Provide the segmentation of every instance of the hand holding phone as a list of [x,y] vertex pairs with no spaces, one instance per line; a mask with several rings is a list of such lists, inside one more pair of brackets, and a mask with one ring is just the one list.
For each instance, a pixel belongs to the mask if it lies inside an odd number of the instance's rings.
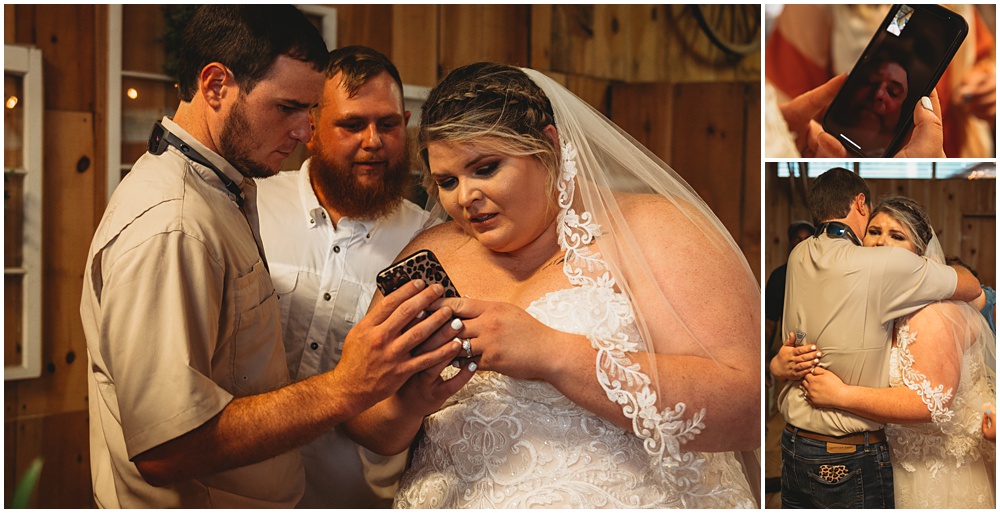
[[823,121],[824,130],[836,137],[849,152],[862,157],[892,157],[904,142],[913,122],[913,111],[921,97],[929,96],[968,33],[968,25],[960,15],[937,5],[893,5],[851,72],[844,86],[828,109]]
[[404,284],[415,279],[422,279],[429,285],[437,283],[442,285],[445,289],[443,297],[461,297],[434,253],[429,250],[424,249],[408,256],[378,273],[376,280],[377,287],[385,297]]

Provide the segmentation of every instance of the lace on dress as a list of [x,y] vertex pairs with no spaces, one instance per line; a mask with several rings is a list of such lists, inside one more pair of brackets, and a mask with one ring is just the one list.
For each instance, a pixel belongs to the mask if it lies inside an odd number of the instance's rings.
[[[897,321],[896,339],[890,371],[890,386],[907,386],[920,396],[931,415],[931,423],[887,424],[886,429],[891,449],[897,494],[896,505],[901,508],[930,507],[993,507],[992,469],[995,463],[995,445],[984,438],[981,431],[982,404],[996,402],[989,370],[984,363],[982,344],[992,342],[993,337],[981,316],[965,303],[945,301],[932,304],[908,317]],[[935,337],[920,336],[936,324]],[[918,324],[923,328],[913,329]]]

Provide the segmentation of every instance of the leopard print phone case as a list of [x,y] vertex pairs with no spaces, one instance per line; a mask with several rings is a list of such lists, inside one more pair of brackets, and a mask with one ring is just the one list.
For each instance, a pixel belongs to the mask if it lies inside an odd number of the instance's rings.
[[386,296],[408,282],[415,279],[423,279],[428,285],[436,283],[442,285],[445,289],[443,297],[461,297],[435,255],[429,250],[424,249],[406,257],[389,267],[378,273],[376,280],[378,289]]

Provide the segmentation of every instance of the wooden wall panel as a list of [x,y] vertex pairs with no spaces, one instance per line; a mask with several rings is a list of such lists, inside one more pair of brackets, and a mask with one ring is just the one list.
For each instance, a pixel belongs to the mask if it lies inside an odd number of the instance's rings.
[[552,70],[628,82],[689,82],[758,80],[760,73],[760,50],[740,58],[732,58],[711,43],[693,17],[690,6],[636,5],[557,5],[551,9],[552,41],[550,45]]
[[440,9],[439,34],[439,78],[443,78],[452,70],[463,65],[480,61],[490,61],[517,66],[527,66],[530,28],[530,6],[522,5],[441,5]]
[[[672,156],[667,161],[698,193],[713,210],[737,241],[742,237],[741,219],[743,215],[745,180],[760,180],[756,166],[748,173],[745,169],[745,156],[747,113],[746,105],[751,102],[751,88],[743,83],[721,83],[679,84],[675,92],[672,125]],[[751,262],[751,268],[760,266]]]
[[440,7],[435,5],[393,5],[392,10],[392,53],[388,54],[400,73],[404,83],[432,87],[439,81],[438,72],[438,20]]
[[531,5],[531,22],[530,43],[529,66],[540,71],[550,71],[552,67],[553,16],[553,5]]
[[628,54],[625,63],[625,76],[632,82],[651,82],[674,79],[665,74],[664,64],[670,61],[671,43],[670,34],[665,25],[665,12],[670,6],[658,5],[632,5],[619,14],[628,29],[625,34],[627,40]]
[[4,4],[4,38],[5,44],[11,44],[15,42],[16,22],[17,19],[15,6],[11,4]]
[[669,121],[673,119],[674,99],[676,85],[665,83],[655,83],[651,84],[616,84],[611,89],[610,111],[612,120],[633,137],[666,162],[671,164],[673,128]]
[[[995,243],[996,197],[996,180],[963,180],[867,179],[874,201],[888,195],[902,195],[913,199],[926,208],[947,256],[959,256],[979,273],[981,281],[996,288],[996,247]],[[785,232],[790,221],[809,217],[797,194],[793,203],[789,178],[776,178],[776,165],[769,164],[766,177],[764,238],[765,242],[765,268],[768,273],[787,259],[787,237]]]
[[[393,26],[393,9],[391,5],[373,4],[339,4],[332,6],[337,8],[337,46],[340,47],[358,44],[371,47],[386,55],[391,57],[393,46],[392,31],[388,29]],[[404,76],[404,82],[408,80]]]
[[996,267],[988,265],[988,262],[996,263],[996,218],[983,215],[966,215],[962,218],[959,248],[955,252],[965,263],[978,262],[978,267],[973,266],[981,282],[996,285]]
[[93,508],[90,473],[88,416],[84,410],[53,415],[26,418],[18,421],[16,433],[16,473],[19,477],[38,456],[44,460],[36,491],[29,505],[33,508]]
[[5,433],[4,448],[4,505],[6,509],[10,504],[19,474],[16,467],[17,458],[15,456],[17,449],[17,422],[11,418],[9,410],[11,405],[17,402],[10,398],[12,391],[16,390],[14,386],[5,382],[5,416],[4,429]]
[[[11,9],[5,6],[5,16],[14,13],[7,21],[17,20],[13,31],[5,34],[5,40],[38,47],[43,51],[45,108],[44,142],[43,281],[42,347],[43,371],[40,378],[5,383],[5,498],[8,502],[17,478],[39,454],[46,462],[32,507],[93,507],[90,486],[87,419],[86,348],[78,312],[86,252],[103,207],[104,155],[98,152],[106,121],[104,100],[106,64],[106,7],[90,5],[18,5]],[[95,117],[100,117],[100,137],[95,129]]]
[[122,6],[123,16],[122,24],[123,40],[137,43],[128,45],[122,48],[122,65],[123,69],[161,74],[165,73],[164,68],[166,57],[163,35],[166,24],[164,12],[162,6],[140,5],[130,5],[126,4]]
[[95,58],[95,10],[93,5],[25,5],[17,7],[17,17],[22,17],[22,11],[29,11],[33,30],[24,30],[20,23],[17,31],[19,43],[33,44],[43,51],[44,97],[46,109],[81,111],[93,111],[96,93]]
[[743,199],[741,222],[741,236],[736,239],[763,290],[763,278],[761,267],[761,223],[762,219],[761,204],[761,181],[762,171],[760,147],[761,134],[760,129],[761,107],[759,102],[752,101],[752,98],[760,98],[761,84],[757,81],[748,84],[745,124],[743,172],[745,176],[742,189]]
[[621,23],[618,19],[616,12],[624,7],[613,5],[555,5],[552,12],[552,26],[551,61],[553,70],[608,79],[625,79],[625,69],[620,65],[621,57],[627,54],[626,41],[621,35]]
[[552,76],[560,76],[564,78],[561,82],[564,86],[590,105],[607,117],[611,118],[611,103],[612,89],[613,85],[609,81],[580,75],[568,75],[549,72]]
[[43,373],[41,378],[20,382],[19,387],[20,415],[41,415],[72,411],[85,411],[87,407],[87,371],[86,342],[79,316],[79,311],[85,263],[92,236],[93,196],[79,192],[92,190],[95,185],[95,170],[93,166],[94,139],[91,113],[48,111],[45,118],[45,141],[46,155],[44,166],[43,224],[50,229],[43,230]]

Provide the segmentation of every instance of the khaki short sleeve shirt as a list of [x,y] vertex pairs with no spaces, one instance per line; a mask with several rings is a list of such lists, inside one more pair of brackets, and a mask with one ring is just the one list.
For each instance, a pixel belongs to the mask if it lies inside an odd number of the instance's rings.
[[[951,297],[957,285],[957,275],[950,267],[930,261],[899,247],[860,247],[845,239],[831,238],[824,234],[799,243],[789,256],[782,333],[801,331],[806,334],[805,344],[816,345],[823,353],[822,363],[849,385],[883,388],[888,386],[889,358],[894,319],[914,312],[931,302]],[[880,429],[882,424],[846,412],[812,408],[799,390],[800,381],[788,382],[778,396],[779,408],[788,423],[803,429],[834,436]]]
[[164,126],[208,158],[244,189],[247,199],[245,216],[213,171],[189,160],[173,146],[161,155],[144,154],[115,191],[92,243],[85,272],[81,310],[90,360],[89,383],[92,474],[95,500],[101,507],[291,507],[302,494],[303,478],[299,453],[294,451],[260,463],[169,486],[156,488],[144,482],[131,458],[197,428],[222,411],[233,398],[270,391],[288,382],[281,339],[277,298],[256,241],[255,185],[169,120],[163,120]]

